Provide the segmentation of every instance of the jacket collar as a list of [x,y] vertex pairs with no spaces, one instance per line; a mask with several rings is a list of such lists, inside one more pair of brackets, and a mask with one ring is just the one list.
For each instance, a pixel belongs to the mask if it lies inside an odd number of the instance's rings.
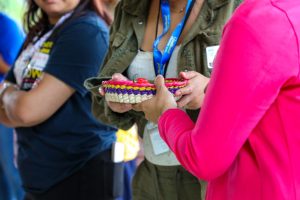
[[[150,2],[152,0],[122,0],[124,1],[123,10],[128,13],[132,15],[137,16],[145,15],[148,12],[144,12],[149,8]],[[208,2],[207,3],[210,9],[214,10],[219,8],[228,3],[231,0],[204,0]]]
[[[129,14],[136,16],[142,16],[147,14],[148,12],[148,7],[149,9],[151,0],[123,0],[124,2],[123,8],[122,9]],[[146,10],[147,12],[145,12]]]

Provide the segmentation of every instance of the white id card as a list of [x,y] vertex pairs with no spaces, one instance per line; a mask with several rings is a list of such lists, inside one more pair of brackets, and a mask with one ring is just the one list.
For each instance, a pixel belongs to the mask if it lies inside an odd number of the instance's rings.
[[43,71],[43,70],[45,67],[48,61],[49,57],[49,56],[50,55],[46,54],[40,52],[38,52],[34,54],[32,58],[30,63],[31,67],[38,70]]
[[114,142],[112,146],[112,161],[115,163],[123,162],[124,161],[124,157],[125,153],[124,155],[125,148],[124,144],[120,142]]
[[30,60],[34,53],[34,47],[33,49],[32,45],[29,45],[20,55],[16,61],[15,64],[14,68],[14,72],[18,86],[19,84],[20,86],[23,80],[23,76],[26,72],[26,70],[29,64]]
[[160,135],[157,128],[150,130],[150,138],[154,154],[157,155],[161,155],[159,154],[165,153],[171,150],[169,148],[168,146],[163,140],[160,136]]
[[219,45],[215,45],[217,46],[210,46],[206,48],[207,61],[207,65],[210,70],[211,68],[212,70],[213,66],[214,59],[218,51],[219,47]]

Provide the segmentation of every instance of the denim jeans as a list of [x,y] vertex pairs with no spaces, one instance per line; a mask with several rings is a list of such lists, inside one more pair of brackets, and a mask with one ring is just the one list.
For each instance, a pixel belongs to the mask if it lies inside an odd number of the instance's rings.
[[124,163],[124,188],[123,195],[120,197],[115,200],[132,200],[132,179],[135,173],[136,169],[136,159],[129,161]]
[[23,190],[21,186],[21,182],[19,174],[14,164],[13,141],[13,129],[4,127],[3,125],[0,125],[0,199],[7,200],[19,200],[23,199],[24,195],[24,194]]

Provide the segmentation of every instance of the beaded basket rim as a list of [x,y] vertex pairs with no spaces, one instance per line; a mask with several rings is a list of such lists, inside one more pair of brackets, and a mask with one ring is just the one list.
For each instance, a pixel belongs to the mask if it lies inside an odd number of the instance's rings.
[[[141,80],[135,81],[128,80],[124,81],[115,81],[111,80],[102,82],[102,88],[104,89],[105,95],[106,100],[114,102],[125,103],[131,103],[133,104],[142,102],[151,98],[156,94],[156,90],[155,85],[156,84],[150,83],[146,80],[142,78],[139,79]],[[187,85],[188,80],[181,79],[177,78],[169,78],[165,79],[165,84],[168,90],[174,95],[177,90]]]
[[[125,81],[117,81],[109,80],[107,81],[103,81],[102,83],[102,87],[115,86],[139,87],[146,87],[150,88],[155,89],[155,85],[152,83],[141,83],[135,82],[131,80]],[[186,85],[188,80],[175,78],[166,78],[165,80],[165,84],[167,88],[174,87],[178,87]]]

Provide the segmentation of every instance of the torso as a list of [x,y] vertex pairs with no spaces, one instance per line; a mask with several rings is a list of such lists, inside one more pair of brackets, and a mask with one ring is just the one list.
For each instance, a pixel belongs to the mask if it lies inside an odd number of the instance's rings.
[[[108,31],[103,21],[99,19],[95,12],[89,11],[84,15],[76,19],[63,28],[60,34],[41,42],[35,49],[30,50],[24,57],[19,59],[8,74],[6,80],[12,82],[17,82],[23,90],[31,90],[42,73],[48,73],[74,88],[76,91],[51,117],[42,123],[29,127],[20,127],[16,128],[19,146],[18,151],[18,162],[19,170],[22,176],[23,185],[26,191],[34,193],[39,192],[44,192],[60,181],[69,176],[79,169],[89,160],[101,152],[110,148],[115,139],[116,128],[107,126],[96,120],[91,111],[91,99],[89,94],[82,86],[83,79],[91,75],[96,75],[99,66],[105,54],[104,44],[108,38]],[[49,53],[49,61],[44,59],[46,53]],[[37,56],[40,60],[32,59],[30,63],[31,56]],[[90,59],[92,55],[100,59]],[[74,62],[73,58],[82,58]],[[26,87],[22,87],[22,82],[26,83]],[[44,107],[48,105],[37,105],[37,107]],[[22,71],[29,72],[23,76]],[[68,52],[68,55],[64,54],[62,57],[63,52]],[[62,38],[69,38],[63,42]],[[26,70],[28,61],[30,66]],[[80,72],[80,77],[75,76]],[[88,42],[88,46],[82,45]],[[89,60],[89,64],[86,64],[86,60]],[[87,42],[87,38],[92,39]],[[45,47],[49,47],[47,52]],[[72,43],[68,41],[77,41]],[[37,163],[43,163],[42,166]],[[84,33],[81,29],[85,29]],[[103,45],[99,47],[99,43]],[[89,54],[86,50],[90,50]],[[55,60],[55,64],[51,63]],[[74,105],[77,105],[75,110]]]
[[[150,162],[157,165],[166,166],[172,166],[179,165],[175,155],[170,150],[164,141],[160,138],[158,129],[156,124],[148,122],[146,128],[145,126],[143,137],[145,158]],[[150,52],[139,51],[138,53],[128,68],[127,75],[129,79],[133,80],[139,77],[145,78],[149,80],[154,80],[155,76],[154,66],[153,61],[153,54],[154,53]],[[180,46],[176,46],[174,50],[170,59],[168,67],[166,73],[166,77],[177,77],[177,59]]]

